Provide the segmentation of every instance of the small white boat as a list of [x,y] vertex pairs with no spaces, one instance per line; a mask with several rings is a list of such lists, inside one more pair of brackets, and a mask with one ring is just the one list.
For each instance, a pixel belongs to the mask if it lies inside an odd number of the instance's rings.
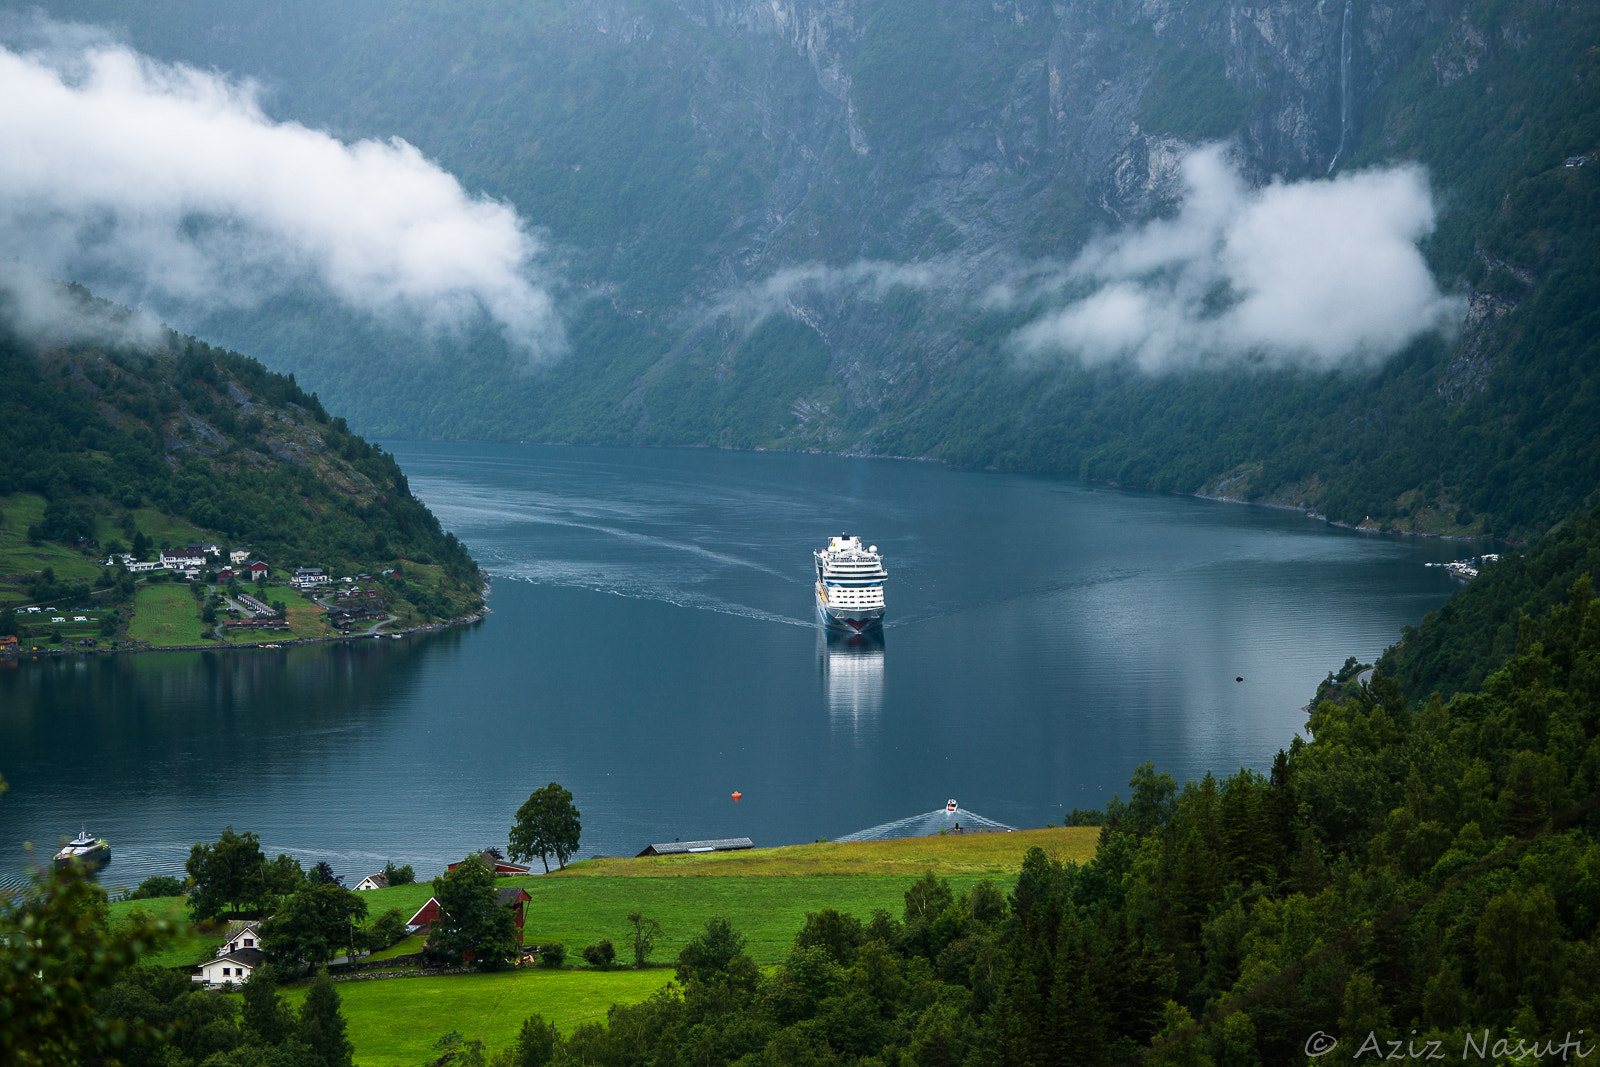
[[947,801],[945,811],[948,813],[955,813],[958,809],[958,805],[956,799],[952,798]]
[[86,865],[99,865],[109,861],[110,857],[109,843],[104,839],[94,838],[85,831],[81,831],[79,835],[66,844],[55,856],[55,864],[59,867],[74,863]]

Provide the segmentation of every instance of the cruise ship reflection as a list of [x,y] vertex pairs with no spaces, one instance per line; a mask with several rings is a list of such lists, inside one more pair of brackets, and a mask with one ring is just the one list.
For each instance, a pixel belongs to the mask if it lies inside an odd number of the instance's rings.
[[858,729],[864,720],[875,720],[883,709],[885,644],[881,633],[846,635],[819,630],[817,643],[819,670],[822,676],[831,718],[835,726],[847,724]]

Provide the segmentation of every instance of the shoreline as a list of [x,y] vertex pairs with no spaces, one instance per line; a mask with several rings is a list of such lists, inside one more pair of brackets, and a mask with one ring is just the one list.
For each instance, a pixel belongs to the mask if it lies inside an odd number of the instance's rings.
[[487,603],[491,590],[491,576],[481,571],[483,582],[480,596],[485,602],[482,608],[470,614],[396,630],[305,638],[293,638],[277,641],[245,642],[219,642],[190,645],[167,645],[152,647],[61,648],[44,650],[23,650],[0,652],[0,658],[13,659],[95,655],[144,654],[196,651],[273,651],[306,645],[390,638],[415,634],[433,633],[482,621],[492,610]]
[[[1348,523],[1329,519],[1326,515],[1316,512],[1314,508],[1268,501],[1260,501],[1228,496],[1196,492],[1172,494],[1186,496],[1209,501],[1285,510],[1299,513],[1333,527],[1362,533],[1387,534],[1463,542],[1485,542],[1525,548],[1527,543],[1484,535],[1463,535],[1432,533],[1397,528]],[[1120,488],[1127,488],[1113,483],[1105,483]]]
[[1014,474],[1069,481],[1082,485],[1098,486],[1252,506],[1295,511],[1334,527],[1358,532],[1390,534],[1464,542],[1486,542],[1522,548],[1528,543],[1487,535],[1438,534],[1387,527],[1374,527],[1331,520],[1311,507],[1207,493],[1163,490],[1114,482],[1070,477],[1063,475],[994,466],[962,466],[934,456],[899,455],[861,451],[837,451],[815,448],[798,449],[740,448],[708,444],[644,446],[513,439],[493,440],[395,437],[390,442],[425,444],[514,444],[527,446],[581,449],[586,448],[641,448],[653,451],[718,451],[755,454],[821,455],[842,458],[934,463],[952,469]]

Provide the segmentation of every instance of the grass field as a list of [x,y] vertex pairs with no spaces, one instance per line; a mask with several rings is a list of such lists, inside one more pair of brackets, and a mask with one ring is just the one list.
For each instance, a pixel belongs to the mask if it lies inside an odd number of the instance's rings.
[[[652,968],[641,971],[546,970],[532,967],[489,973],[339,983],[337,987],[358,1067],[409,1067],[438,1057],[433,1048],[442,1035],[458,1030],[465,1040],[482,1040],[490,1053],[513,1044],[526,1018],[536,1012],[567,1035],[580,1023],[603,1019],[612,1003],[639,1003],[673,979],[671,969]],[[305,997],[306,985],[284,991],[286,1000],[297,1007]]]
[[[94,561],[75,549],[49,543],[30,545],[26,539],[27,527],[43,518],[45,499],[35,494],[19,493],[0,497],[0,575],[32,575],[49,567],[60,581],[92,581],[101,570]],[[21,586],[0,583],[0,607],[11,607],[28,602],[28,596]]]
[[[625,914],[636,909],[660,922],[662,933],[650,962],[669,965],[711,917],[727,918],[747,939],[747,949],[758,964],[769,966],[783,961],[807,914],[829,906],[866,920],[877,907],[900,917],[908,884],[927,870],[947,879],[958,893],[986,877],[1010,889],[1025,852],[1036,844],[1058,859],[1084,861],[1094,855],[1096,828],[1069,828],[853,843],[824,843],[716,854],[583,861],[555,874],[497,880],[498,885],[524,887],[533,899],[526,911],[525,940],[531,943],[563,942],[572,965],[560,970],[521,968],[496,973],[342,982],[338,987],[360,1067],[396,1067],[430,1061],[438,1038],[454,1030],[494,1051],[512,1044],[525,1018],[536,1011],[568,1034],[578,1023],[603,1018],[610,1004],[642,1001],[672,978],[668,969],[598,971],[581,963],[582,947],[609,938],[623,961],[631,960]],[[398,907],[409,916],[433,895],[430,882],[362,893],[370,919]],[[183,940],[144,962],[177,967],[203,959],[221,942],[220,929],[207,933],[189,929]],[[136,906],[183,921],[183,898],[112,904],[114,919]],[[419,951],[421,938],[410,938],[379,957]],[[285,992],[296,1005],[305,995],[304,985]]]
[[738,874],[765,877],[787,877],[804,875],[899,874],[914,878],[929,869],[942,876],[1014,876],[1027,850],[1038,845],[1057,858],[1084,861],[1093,856],[1099,830],[1091,826],[984,834],[966,834],[845,843],[829,842],[730,852],[657,857],[592,859],[571,865],[558,877],[725,876]]
[[205,634],[209,629],[199,619],[194,598],[187,584],[164,582],[160,583],[142,583],[138,586],[134,606],[134,614],[127,627],[127,638],[137,641],[147,641],[154,647],[203,644],[206,640]]
[[212,957],[220,944],[226,927],[225,923],[211,924],[203,928],[191,925],[187,909],[187,897],[173,897],[131,901],[118,901],[110,904],[110,917],[113,925],[125,922],[136,912],[142,912],[150,917],[166,919],[178,929],[177,935],[164,943],[159,951],[141,957],[141,964],[154,967],[190,967]]

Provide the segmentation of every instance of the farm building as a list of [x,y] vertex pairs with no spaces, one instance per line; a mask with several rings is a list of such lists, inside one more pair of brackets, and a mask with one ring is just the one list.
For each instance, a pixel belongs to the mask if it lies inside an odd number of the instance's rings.
[[704,853],[753,849],[753,841],[746,837],[728,839],[718,839],[650,844],[637,855],[639,857],[693,853]]

